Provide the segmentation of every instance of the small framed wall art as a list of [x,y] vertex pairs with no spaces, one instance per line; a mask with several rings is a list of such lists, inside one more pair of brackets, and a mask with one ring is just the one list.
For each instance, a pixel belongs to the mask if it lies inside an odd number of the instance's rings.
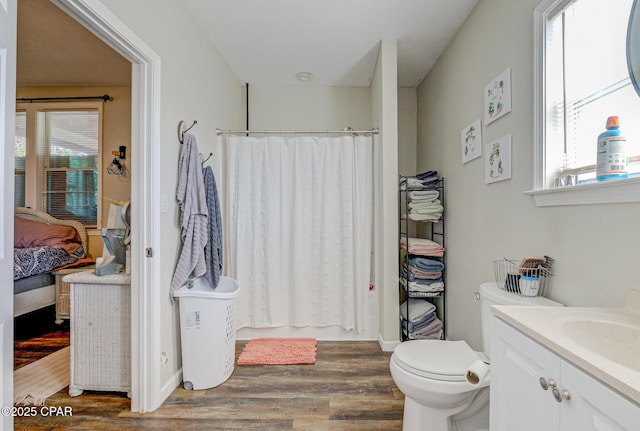
[[485,125],[489,124],[510,112],[511,112],[511,84],[510,80],[511,70],[512,69],[508,68],[501,73],[485,87],[484,98],[484,117]]
[[484,157],[485,163],[485,183],[488,184],[509,179],[511,178],[511,134],[508,134],[492,142],[485,145],[485,153]]
[[481,124],[481,120],[478,119],[461,131],[461,140],[462,162],[463,164],[482,156],[482,143]]

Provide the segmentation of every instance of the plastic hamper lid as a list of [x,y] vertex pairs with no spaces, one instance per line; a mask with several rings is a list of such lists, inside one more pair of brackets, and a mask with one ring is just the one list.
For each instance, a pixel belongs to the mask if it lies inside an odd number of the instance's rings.
[[221,276],[218,286],[213,290],[209,287],[210,283],[203,277],[191,280],[180,288],[175,290],[173,294],[174,297],[194,297],[220,299],[233,299],[238,296],[240,288],[239,283],[235,280],[228,277]]

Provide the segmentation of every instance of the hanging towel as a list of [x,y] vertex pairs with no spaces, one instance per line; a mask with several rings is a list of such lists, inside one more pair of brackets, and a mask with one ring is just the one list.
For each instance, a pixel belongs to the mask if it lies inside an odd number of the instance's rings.
[[205,249],[206,272],[205,277],[211,284],[214,289],[217,287],[219,282],[223,263],[222,236],[222,228],[220,207],[216,183],[212,167],[208,166],[204,170],[204,183],[208,212],[208,240]]
[[172,302],[174,290],[180,288],[188,279],[203,276],[206,272],[206,268],[204,248],[207,243],[208,232],[207,225],[208,211],[202,171],[195,137],[190,134],[184,134],[183,146],[180,157],[179,166],[179,176],[176,196],[181,212],[181,236],[183,243],[179,258],[170,287],[170,295]]

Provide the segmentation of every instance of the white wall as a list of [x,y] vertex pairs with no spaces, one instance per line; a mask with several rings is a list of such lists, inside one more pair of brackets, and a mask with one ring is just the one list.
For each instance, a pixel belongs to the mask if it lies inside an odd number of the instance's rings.
[[417,88],[401,87],[398,90],[398,168],[399,174],[406,175],[411,175],[416,174],[416,167],[417,163],[416,159],[417,147]]
[[374,152],[374,232],[373,277],[379,300],[379,341],[383,350],[392,350],[399,339],[398,296],[398,212],[397,208],[398,198],[398,98],[397,75],[397,41],[393,39],[383,39],[381,43],[373,79],[371,85],[371,117],[373,122],[379,125],[380,133],[375,141]]
[[[504,257],[520,258],[531,255],[550,255],[556,260],[547,296],[571,306],[619,306],[623,304],[625,291],[638,286],[640,271],[638,245],[640,241],[640,204],[630,204],[570,206],[537,208],[531,197],[522,193],[533,188],[533,11],[539,0],[482,0],[476,7],[443,55],[418,88],[418,171],[435,168],[446,177],[447,277],[447,331],[449,339],[467,339],[475,349],[481,349],[479,306],[473,295],[481,282],[494,280],[492,260]],[[464,165],[461,161],[460,131],[482,115],[484,86],[507,67],[511,67],[512,112],[482,129],[483,142],[488,143],[508,133],[512,133],[512,180],[484,185],[483,159],[477,159]]]
[[368,87],[325,87],[309,85],[304,85],[284,87],[262,86],[253,86],[249,84],[249,126],[251,130],[339,130],[347,126],[357,129],[367,130],[372,127],[370,117],[370,95]]
[[179,212],[175,199],[180,144],[177,140],[177,127],[180,120],[190,122],[198,120],[197,126],[192,130],[198,141],[200,152],[207,153],[214,148],[216,127],[227,129],[243,127],[244,103],[242,85],[236,78],[180,1],[168,1],[140,0],[133,2],[126,0],[100,0],[103,4],[145,42],[161,59],[161,145],[157,150],[160,154],[161,186],[162,194],[167,196],[168,212],[160,214],[160,229],[163,241],[155,251],[155,258],[161,259],[161,281],[157,288],[161,296],[161,312],[162,320],[161,335],[162,351],[168,355],[168,363],[162,368],[160,388],[173,380],[181,366],[179,331],[177,306],[172,305],[169,298],[169,287],[177,259],[180,241],[179,228]]

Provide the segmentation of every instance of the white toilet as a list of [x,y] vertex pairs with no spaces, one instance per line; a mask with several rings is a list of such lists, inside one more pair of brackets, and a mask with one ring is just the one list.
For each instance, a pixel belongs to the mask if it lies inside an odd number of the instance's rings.
[[[403,423],[403,431],[481,431],[489,429],[489,368],[482,363],[489,363],[486,354],[473,351],[465,341],[413,340],[399,344],[395,349],[390,361],[390,371],[397,386],[405,396]],[[482,338],[484,352],[489,353],[489,336],[491,312],[490,305],[500,305],[559,306],[563,305],[543,297],[526,297],[507,292],[499,288],[496,283],[488,282],[480,285],[480,295]],[[475,385],[467,381],[467,372],[470,368],[475,371],[480,379]]]

